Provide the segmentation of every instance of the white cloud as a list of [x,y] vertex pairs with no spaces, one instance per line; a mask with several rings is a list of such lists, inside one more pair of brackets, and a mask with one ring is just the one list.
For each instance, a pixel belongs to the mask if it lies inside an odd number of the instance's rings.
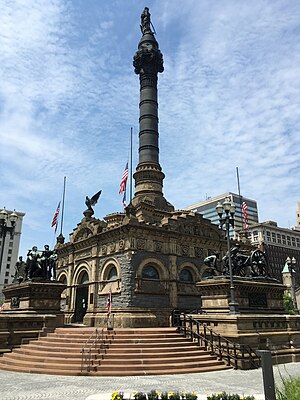
[[[65,229],[66,236],[81,219],[86,194],[91,195],[102,187],[103,193],[96,210],[97,217],[122,209],[118,186],[128,156],[130,126],[134,127],[135,160],[137,156],[139,81],[133,71],[132,58],[140,39],[139,22],[142,6],[135,2],[113,2],[105,0],[86,8],[83,3],[64,0],[11,1],[5,0],[0,4],[0,53],[2,59],[0,69],[0,135],[2,146],[0,165],[0,179],[3,190],[0,204],[26,212],[22,243],[26,248],[39,241],[51,241],[50,223],[61,194],[63,178],[67,174],[67,203]],[[300,10],[297,1],[259,1],[252,3],[233,1],[152,1],[148,3],[165,63],[165,72],[159,76],[160,161],[166,175],[164,192],[169,201],[179,208],[198,202],[207,195],[215,195],[229,190],[236,191],[235,166],[240,167],[242,193],[258,201],[261,219],[275,219],[282,225],[293,224],[298,193],[299,160],[300,52],[299,30]]]

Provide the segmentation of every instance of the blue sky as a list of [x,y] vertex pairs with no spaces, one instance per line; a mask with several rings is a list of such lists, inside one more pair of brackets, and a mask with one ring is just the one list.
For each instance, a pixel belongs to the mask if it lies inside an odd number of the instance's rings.
[[137,163],[139,83],[131,64],[140,38],[140,14],[145,6],[149,7],[164,60],[165,72],[159,75],[160,163],[166,175],[164,182],[164,196],[178,209],[228,191],[237,191],[235,166],[239,167],[242,194],[258,201],[260,221],[275,220],[283,227],[294,226],[299,190],[300,155],[300,5],[298,0],[283,1],[201,0],[151,0],[146,3],[135,0],[16,0],[1,0],[0,7],[0,131],[1,146],[0,169],[0,206],[25,212],[20,254],[25,255],[28,248],[35,244],[41,249],[45,243],[54,244],[51,222],[63,189],[63,177],[67,176],[65,219],[63,234],[67,237],[83,217],[84,199],[102,189],[102,195],[95,209],[95,217],[102,218],[109,213],[122,211],[122,197],[118,193],[121,176],[128,157],[130,126],[134,133],[134,167]]

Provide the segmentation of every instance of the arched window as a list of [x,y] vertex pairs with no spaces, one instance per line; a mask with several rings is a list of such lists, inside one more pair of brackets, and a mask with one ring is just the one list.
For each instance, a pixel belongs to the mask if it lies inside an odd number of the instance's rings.
[[117,268],[114,266],[112,266],[112,267],[109,271],[107,279],[108,281],[112,281],[117,279],[118,277]]
[[79,284],[87,284],[89,282],[89,278],[87,272],[83,272],[81,276],[80,275]]
[[180,273],[179,278],[180,281],[188,283],[192,283],[194,281],[193,276],[190,270],[186,268],[183,268]]
[[145,279],[149,279],[158,280],[160,279],[158,270],[153,266],[152,265],[148,265],[144,267],[142,271],[142,278]]
[[60,280],[61,283],[67,285],[67,280],[66,276],[62,276],[62,278]]

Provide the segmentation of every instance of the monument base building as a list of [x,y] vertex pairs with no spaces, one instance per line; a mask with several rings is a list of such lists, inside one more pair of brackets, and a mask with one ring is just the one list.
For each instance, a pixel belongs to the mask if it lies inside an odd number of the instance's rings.
[[201,308],[200,292],[195,283],[205,276],[208,267],[203,264],[204,258],[213,252],[225,252],[226,247],[222,231],[198,214],[181,211],[168,212],[159,210],[149,203],[140,203],[135,207],[128,207],[125,213],[117,213],[106,216],[103,221],[93,218],[84,218],[71,235],[69,243],[58,246],[57,251],[59,256],[58,279],[67,285],[64,308],[66,323],[81,322],[90,326],[102,325],[107,315],[107,304],[108,294],[111,293],[111,311],[114,316],[114,326],[123,327],[169,326],[173,310],[196,312]]

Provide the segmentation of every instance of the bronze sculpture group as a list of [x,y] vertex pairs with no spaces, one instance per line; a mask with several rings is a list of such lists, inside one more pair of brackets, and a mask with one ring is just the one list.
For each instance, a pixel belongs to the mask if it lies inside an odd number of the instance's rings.
[[[233,276],[257,278],[258,277],[271,278],[269,273],[267,260],[265,254],[261,250],[257,249],[250,252],[241,250],[239,245],[237,244],[230,249],[230,256],[231,260],[232,272]],[[226,276],[230,274],[229,259],[228,251],[220,261],[218,254],[214,254],[209,256],[204,259],[204,264],[208,267],[207,276]]]
[[23,261],[23,257],[21,255],[16,265],[15,275],[12,283],[35,280],[45,280],[47,281],[56,280],[56,265],[57,255],[55,251],[50,249],[49,245],[45,245],[43,250],[38,250],[37,246],[33,246],[28,252],[26,262]]

